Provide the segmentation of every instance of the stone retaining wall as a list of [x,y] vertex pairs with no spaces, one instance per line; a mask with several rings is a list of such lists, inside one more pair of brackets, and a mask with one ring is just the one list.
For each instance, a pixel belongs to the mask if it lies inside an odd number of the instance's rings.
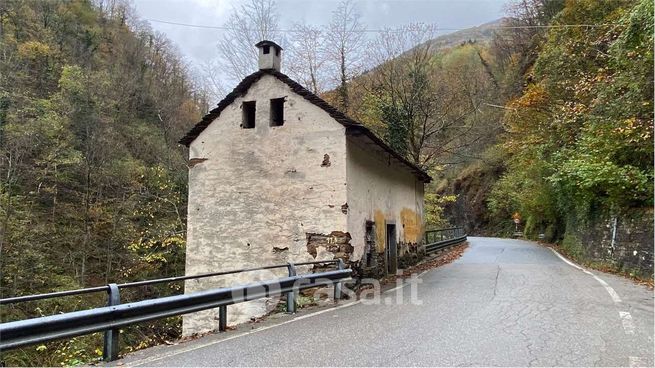
[[653,277],[654,238],[653,215],[652,209],[632,211],[630,214],[602,219],[580,227],[568,233],[574,235],[580,243],[583,257],[590,261],[609,263],[618,269],[645,277]]

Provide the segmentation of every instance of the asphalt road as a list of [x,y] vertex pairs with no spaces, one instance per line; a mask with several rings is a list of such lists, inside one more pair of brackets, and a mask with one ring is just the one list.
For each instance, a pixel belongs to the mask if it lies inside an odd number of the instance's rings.
[[424,273],[416,295],[421,304],[411,302],[411,285],[382,295],[395,301],[400,292],[404,303],[357,303],[331,309],[300,313],[293,317],[274,318],[257,329],[236,331],[214,335],[174,346],[159,347],[138,352],[122,360],[122,365],[167,366],[648,366],[653,367],[653,292],[620,277],[595,271],[591,274],[566,263],[550,250],[531,242],[490,238],[469,238],[470,247],[458,261]]

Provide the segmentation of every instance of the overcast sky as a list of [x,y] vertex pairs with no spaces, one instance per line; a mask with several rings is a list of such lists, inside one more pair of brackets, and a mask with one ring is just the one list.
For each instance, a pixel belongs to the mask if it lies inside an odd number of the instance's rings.
[[[233,7],[243,0],[133,0],[137,12],[142,19],[149,20],[153,29],[165,33],[177,46],[182,54],[194,68],[204,61],[215,57],[215,44],[222,31],[214,29],[198,28],[160,23],[151,20],[157,20],[198,25],[223,26]],[[498,19],[504,15],[504,7],[508,0],[355,0],[367,29],[378,29],[387,26],[391,27],[414,22],[434,23],[441,28],[467,28]],[[280,27],[285,28],[297,21],[315,25],[326,25],[329,21],[332,12],[338,4],[338,0],[277,0]],[[453,31],[442,31],[448,33]]]

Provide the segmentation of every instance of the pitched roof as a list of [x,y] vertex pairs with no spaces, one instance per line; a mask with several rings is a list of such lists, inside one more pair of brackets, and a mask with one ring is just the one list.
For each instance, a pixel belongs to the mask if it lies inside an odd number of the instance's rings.
[[236,98],[244,95],[250,87],[264,75],[271,75],[289,86],[291,90],[326,112],[335,120],[346,128],[348,133],[357,133],[365,135],[378,146],[391,155],[407,167],[417,178],[426,183],[431,181],[431,177],[422,169],[409,161],[390,147],[366,127],[358,122],[348,117],[344,114],[313,93],[308,90],[281,72],[271,69],[260,70],[244,78],[219,104],[201,119],[179,142],[187,147],[220,115],[223,110],[233,102]]
[[281,50],[283,50],[281,46],[276,43],[272,41],[267,40],[263,40],[254,45],[256,46],[255,47],[265,46],[266,45],[273,46]]

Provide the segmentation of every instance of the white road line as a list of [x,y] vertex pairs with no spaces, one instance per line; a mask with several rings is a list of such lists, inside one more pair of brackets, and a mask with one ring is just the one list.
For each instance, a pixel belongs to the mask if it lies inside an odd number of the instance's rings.
[[622,301],[614,289],[610,286],[603,280],[601,279],[597,276],[585,270],[586,271],[585,273],[591,274],[606,290],[610,295],[612,299],[615,303],[619,303]]
[[[327,309],[296,317],[290,320],[282,322],[278,324],[263,327],[219,340],[198,345],[184,349],[179,350],[166,354],[151,358],[147,358],[126,364],[129,366],[139,366],[148,364],[160,360],[216,344],[263,331],[297,321],[319,315],[324,313],[331,312],[361,303],[364,299],[360,299],[353,302]],[[409,282],[405,282],[402,284],[386,291],[383,293],[389,293],[404,287],[410,284]],[[429,271],[428,269],[417,276],[419,277]]]
[[566,263],[573,267],[582,271],[586,271],[585,269],[575,264],[564,257],[552,248],[549,248],[553,253]]
[[604,287],[612,299],[616,303],[621,303],[622,301],[620,297],[612,287],[603,280],[591,272],[575,264],[567,259],[555,250],[552,248],[548,248],[562,260],[569,265],[591,276]]
[[645,358],[639,357],[630,356],[629,359],[629,367],[633,368],[642,367],[646,367],[647,365]]
[[126,363],[125,366],[140,366],[149,364],[156,361],[168,358],[185,353],[231,340],[263,331],[307,318],[316,316],[324,313],[331,312],[358,304],[362,302],[362,300],[358,300],[353,302],[319,311],[304,315],[299,316],[287,321],[272,325],[263,327],[219,340],[197,345],[191,346],[187,348],[174,351],[167,354],[163,354],[156,357],[147,358],[133,362]]
[[619,315],[625,332],[628,335],[634,335],[635,331],[635,327],[633,319],[630,313],[628,312],[623,311],[619,311]]

